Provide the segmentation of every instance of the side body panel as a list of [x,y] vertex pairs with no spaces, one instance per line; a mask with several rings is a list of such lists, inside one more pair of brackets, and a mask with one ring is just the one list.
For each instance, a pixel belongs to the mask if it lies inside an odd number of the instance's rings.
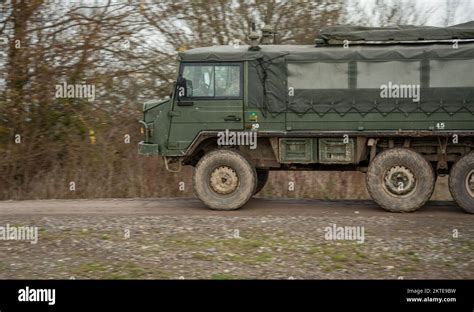
[[[185,151],[201,131],[213,131],[238,130],[242,130],[244,126],[244,98],[245,100],[244,86],[247,82],[244,78],[244,67],[242,62],[235,62],[233,63],[225,63],[240,66],[240,75],[241,79],[240,83],[242,91],[241,95],[237,98],[219,98],[189,97],[187,96],[179,98],[176,94],[173,101],[172,110],[168,113],[171,118],[170,134],[166,147],[168,155],[183,155]],[[203,65],[204,66],[216,66],[222,64],[213,62],[202,62],[198,63],[187,63],[181,64],[180,74],[181,76],[184,64],[191,66]]]

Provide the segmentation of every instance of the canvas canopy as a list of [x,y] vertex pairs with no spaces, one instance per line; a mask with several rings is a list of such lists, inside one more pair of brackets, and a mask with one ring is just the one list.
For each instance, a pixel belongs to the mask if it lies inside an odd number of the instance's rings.
[[[349,112],[357,112],[363,115],[374,111],[386,114],[394,112],[408,113],[419,112],[430,114],[440,110],[450,113],[466,110],[474,113],[474,43],[460,43],[457,48],[450,43],[444,44],[429,44],[357,45],[345,48],[341,45],[316,47],[309,45],[262,45],[260,51],[249,51],[249,46],[217,46],[193,49],[179,54],[179,59],[184,62],[219,62],[248,61],[248,106],[260,109],[264,113],[278,114],[284,112],[293,112],[302,114],[312,112],[323,115],[331,112],[343,115]],[[394,33],[398,33],[399,38],[411,38],[423,36],[427,38],[454,37],[463,38],[472,37],[474,22],[441,29],[433,27],[400,26],[399,30],[375,29],[356,27],[337,27],[323,33],[330,38],[376,39],[389,37]],[[401,86],[419,86],[419,101],[415,102],[413,98],[380,98],[380,87],[390,84]]]
[[440,40],[465,39],[474,39],[474,22],[472,22],[445,27],[403,25],[391,27],[372,27],[350,26],[335,26],[326,28],[321,31],[319,37],[329,44],[334,43],[339,43],[344,40],[355,41],[387,41],[391,40],[396,41]]

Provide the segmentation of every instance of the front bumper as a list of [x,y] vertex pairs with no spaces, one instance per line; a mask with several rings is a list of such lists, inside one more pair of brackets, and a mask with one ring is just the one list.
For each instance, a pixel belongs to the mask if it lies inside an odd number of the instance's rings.
[[159,145],[157,144],[145,143],[142,141],[138,143],[138,150],[140,155],[158,155],[159,153]]

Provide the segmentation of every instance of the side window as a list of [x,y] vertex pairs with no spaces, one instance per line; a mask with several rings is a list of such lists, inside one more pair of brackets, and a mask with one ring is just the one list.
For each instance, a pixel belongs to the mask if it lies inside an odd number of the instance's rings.
[[300,63],[288,63],[287,69],[288,71],[288,86],[293,88],[302,90],[327,89],[345,89],[349,88],[348,63],[334,63],[312,62],[302,62]]
[[241,65],[227,64],[220,65],[216,64],[208,65],[188,64],[183,66],[182,76],[186,81],[186,93],[187,97],[241,97],[242,93],[241,78]]
[[396,61],[374,62],[362,62],[357,62],[357,88],[368,89],[379,89],[381,85],[389,83],[400,85],[420,85],[421,78],[420,77],[420,61]]
[[219,97],[220,96],[224,96],[236,97],[240,96],[241,92],[240,87],[241,89],[240,83],[241,79],[240,78],[240,66],[215,66],[215,80],[216,78],[215,85],[215,95]]
[[188,97],[214,97],[214,66],[192,66],[185,66],[182,75],[185,80],[186,78],[186,93]]
[[472,78],[474,70],[474,59],[468,60],[430,60],[430,87],[433,88],[456,87],[474,87],[474,83]]

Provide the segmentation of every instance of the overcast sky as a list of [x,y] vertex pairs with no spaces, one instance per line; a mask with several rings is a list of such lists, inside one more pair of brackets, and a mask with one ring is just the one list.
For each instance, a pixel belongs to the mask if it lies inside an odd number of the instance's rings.
[[403,24],[420,24],[432,26],[439,26],[452,25],[474,20],[474,0],[347,0],[344,5],[345,13],[342,18],[341,23],[363,24],[367,26],[381,26],[388,17],[392,13],[392,9],[397,7],[401,10],[400,17]]

